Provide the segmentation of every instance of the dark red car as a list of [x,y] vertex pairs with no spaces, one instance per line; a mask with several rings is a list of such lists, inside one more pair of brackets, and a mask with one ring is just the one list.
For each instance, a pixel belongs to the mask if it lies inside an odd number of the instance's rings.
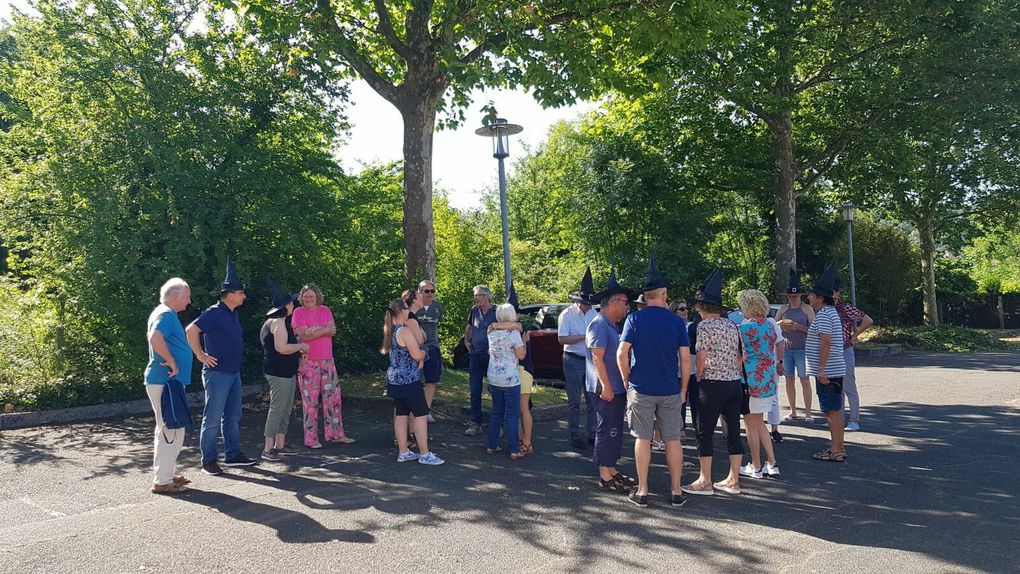
[[[549,303],[545,304],[521,305],[521,314],[533,317],[536,328],[530,332],[532,358],[535,366],[535,374],[537,378],[563,380],[562,360],[563,346],[558,342],[557,323],[559,314],[571,304],[569,303]],[[462,369],[467,369],[469,360],[468,353],[462,337],[454,351],[453,363],[455,368]]]

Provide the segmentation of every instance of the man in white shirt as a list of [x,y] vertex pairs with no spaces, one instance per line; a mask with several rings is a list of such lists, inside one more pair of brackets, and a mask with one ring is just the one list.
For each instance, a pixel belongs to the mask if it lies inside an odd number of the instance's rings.
[[[572,447],[579,449],[584,449],[595,442],[596,416],[594,405],[594,397],[587,392],[585,383],[586,363],[585,335],[588,326],[597,315],[593,308],[595,294],[591,271],[589,266],[582,280],[579,290],[571,292],[568,296],[573,303],[558,316],[558,342],[564,346],[562,359],[566,393],[568,397],[568,424]],[[582,397],[586,405],[586,430],[587,444],[581,433],[580,418],[580,405]]]

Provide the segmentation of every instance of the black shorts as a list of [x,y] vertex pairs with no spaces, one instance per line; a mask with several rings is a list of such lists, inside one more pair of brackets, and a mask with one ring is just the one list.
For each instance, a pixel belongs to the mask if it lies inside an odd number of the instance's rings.
[[443,366],[441,354],[439,348],[429,348],[424,364],[423,371],[426,384],[436,384],[440,382]]
[[412,414],[417,417],[427,416],[430,412],[423,390],[419,384],[417,392],[401,398],[393,398],[395,411],[395,416],[405,416]]

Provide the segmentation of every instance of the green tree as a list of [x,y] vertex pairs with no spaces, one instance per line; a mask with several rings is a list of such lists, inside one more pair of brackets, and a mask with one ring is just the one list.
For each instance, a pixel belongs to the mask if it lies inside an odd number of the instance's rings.
[[[400,112],[403,118],[404,244],[406,281],[435,276],[435,248],[432,187],[432,135],[438,121],[448,124],[462,122],[470,91],[480,86],[530,88],[541,103],[555,105],[600,93],[613,84],[630,84],[640,73],[645,54],[656,46],[677,50],[699,44],[720,19],[721,2],[619,2],[612,0],[518,0],[494,3],[469,0],[426,0],[354,2],[303,0],[282,3],[275,0],[241,0],[236,2],[259,21],[264,37],[291,47],[294,59],[313,62],[317,70],[341,69],[343,73],[361,78]],[[235,6],[234,0],[223,0],[224,4]]]

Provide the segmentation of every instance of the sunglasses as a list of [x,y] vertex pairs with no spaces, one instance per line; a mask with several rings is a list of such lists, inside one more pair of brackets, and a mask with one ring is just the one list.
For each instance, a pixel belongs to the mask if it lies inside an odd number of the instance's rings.
[[426,289],[421,291],[424,293],[429,293],[429,294],[437,292],[434,290],[436,289]]
[[689,309],[685,306],[681,307],[678,307],[677,310],[680,311],[686,311]]

